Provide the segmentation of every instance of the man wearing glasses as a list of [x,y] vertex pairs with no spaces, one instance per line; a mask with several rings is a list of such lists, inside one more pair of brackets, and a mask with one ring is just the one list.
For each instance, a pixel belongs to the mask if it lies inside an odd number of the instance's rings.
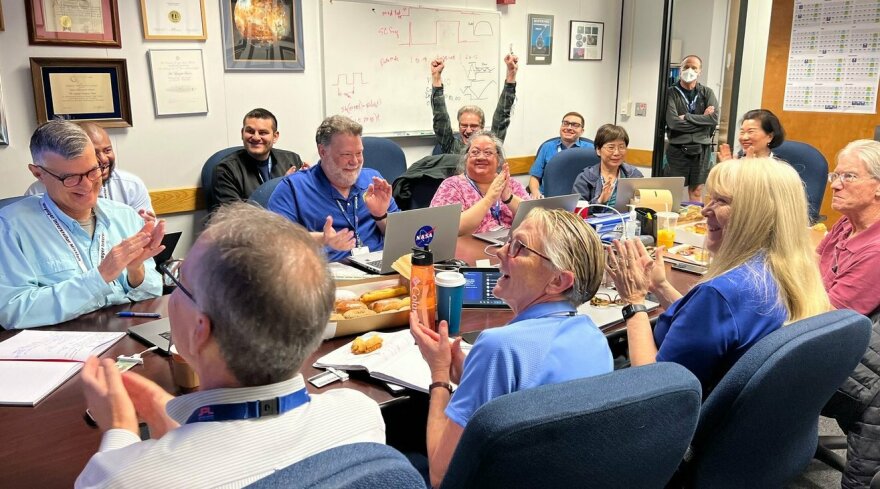
[[335,262],[346,258],[353,249],[367,248],[371,251],[383,250],[386,219],[389,214],[399,210],[391,195],[391,185],[374,169],[364,168],[363,145],[361,138],[362,126],[350,118],[338,114],[325,119],[316,131],[316,140],[320,161],[314,167],[288,175],[279,183],[269,200],[267,208],[305,227],[317,242],[322,244],[329,260]]
[[106,199],[98,199],[102,188],[102,172],[92,143],[82,128],[69,121],[53,120],[38,127],[31,139],[30,146],[33,162],[28,169],[47,188],[43,196],[29,196],[0,210],[0,234],[6,242],[0,251],[0,324],[7,329],[52,325],[107,306],[156,297],[162,294],[162,279],[154,268],[153,257],[163,250],[164,221],[142,218],[128,205]]
[[[471,135],[484,129],[485,117],[483,110],[475,105],[465,105],[458,110],[457,117],[459,128],[459,137],[454,134],[447,109],[442,78],[442,73],[445,67],[445,61],[442,57],[431,61],[432,88],[431,101],[433,116],[433,128],[443,154],[462,154]],[[503,143],[510,121],[510,113],[516,98],[516,76],[518,69],[518,57],[510,53],[504,59],[507,69],[506,79],[493,116],[491,130]]]
[[[91,121],[78,124],[86,133],[94,146],[97,159],[103,170],[102,179],[102,185],[99,196],[127,204],[137,211],[143,211],[149,215],[155,217],[148,191],[143,181],[137,176],[116,167],[116,155],[108,134],[103,128]],[[46,192],[46,186],[38,179],[26,190],[25,195],[38,195]]]
[[593,148],[593,143],[580,139],[584,131],[584,117],[577,112],[570,112],[564,115],[559,132],[560,136],[549,140],[542,144],[538,151],[534,162],[530,170],[530,177],[528,189],[532,199],[541,198],[544,192],[543,175],[546,165],[556,154],[566,149],[574,147]]

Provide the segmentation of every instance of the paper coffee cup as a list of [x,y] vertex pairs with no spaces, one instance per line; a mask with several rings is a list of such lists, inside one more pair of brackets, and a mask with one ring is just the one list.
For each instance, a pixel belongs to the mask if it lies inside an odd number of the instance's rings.
[[177,352],[176,345],[172,345],[170,351],[172,355],[172,374],[175,384],[186,389],[193,389],[199,386],[200,382],[198,376],[185,359]]
[[462,273],[446,271],[435,274],[435,283],[437,294],[437,309],[439,321],[447,321],[450,336],[459,334],[463,299],[463,291],[466,280]]

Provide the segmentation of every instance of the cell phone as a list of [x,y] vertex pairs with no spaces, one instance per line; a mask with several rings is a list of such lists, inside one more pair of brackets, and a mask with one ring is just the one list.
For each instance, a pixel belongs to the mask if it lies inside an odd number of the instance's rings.
[[707,268],[694,264],[689,264],[677,262],[672,265],[672,269],[699,275],[703,275],[707,273]]

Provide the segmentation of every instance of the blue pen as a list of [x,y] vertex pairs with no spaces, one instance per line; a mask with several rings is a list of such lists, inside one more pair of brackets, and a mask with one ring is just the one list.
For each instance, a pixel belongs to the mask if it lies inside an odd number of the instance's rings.
[[161,314],[157,313],[151,313],[137,312],[125,311],[116,313],[117,317],[126,318],[161,318]]

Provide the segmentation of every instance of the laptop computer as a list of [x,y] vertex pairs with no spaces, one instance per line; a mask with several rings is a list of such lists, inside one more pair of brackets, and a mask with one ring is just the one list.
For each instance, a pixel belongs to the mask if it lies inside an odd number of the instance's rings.
[[156,346],[159,351],[167,355],[170,355],[169,349],[171,345],[171,340],[170,323],[168,318],[162,318],[135,326],[128,328],[128,333],[140,341],[151,347]]
[[669,190],[672,196],[672,207],[668,210],[675,211],[679,209],[685,185],[684,182],[684,177],[661,177],[639,178],[622,178],[618,180],[617,188],[616,201],[614,208],[622,212],[629,211],[628,205],[635,194],[635,190],[648,189],[654,189]]
[[450,259],[454,257],[461,213],[461,204],[424,208],[388,214],[384,240],[384,249],[348,258],[350,263],[371,273],[380,274],[388,274],[395,271],[390,267],[398,258],[411,252],[414,247],[429,246],[435,262]]
[[577,194],[566,195],[530,200],[523,200],[519,205],[510,229],[503,228],[498,230],[473,234],[473,237],[497,245],[501,245],[505,243],[508,237],[519,225],[526,217],[531,210],[535,208],[554,209],[564,209],[570,212],[574,210],[578,202],[581,197]]

